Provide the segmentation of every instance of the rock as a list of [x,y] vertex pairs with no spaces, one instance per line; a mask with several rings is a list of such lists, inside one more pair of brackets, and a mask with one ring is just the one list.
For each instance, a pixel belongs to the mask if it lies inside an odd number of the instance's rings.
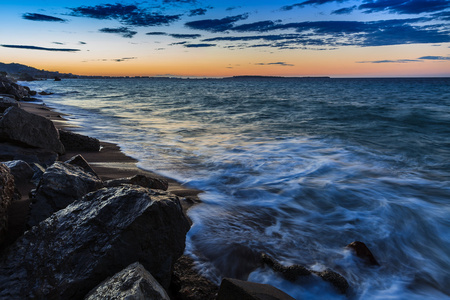
[[5,164],[0,163],[0,244],[4,242],[6,235],[8,227],[8,209],[14,197],[15,191],[14,178],[9,169]]
[[169,300],[170,299],[166,292],[148,271],[139,263],[135,263],[103,282],[92,291],[84,298],[85,300],[108,299],[112,300],[117,299],[134,299]]
[[36,96],[37,92],[36,91],[30,90],[29,93],[30,96]]
[[16,107],[10,107],[4,112],[3,116],[0,120],[0,140],[18,142],[34,147],[41,148],[53,151],[59,154],[63,154],[65,152],[63,144],[59,141],[59,134],[52,122],[44,117],[39,116],[25,111]]
[[318,276],[325,281],[330,282],[340,293],[345,294],[350,286],[347,281],[343,276],[338,273],[328,269],[324,271],[315,271],[309,270],[303,266],[297,265],[288,266],[284,266],[280,264],[267,254],[263,253],[261,256],[261,262],[271,268],[276,272],[281,274],[285,279],[292,282],[296,281],[300,278],[304,277],[305,278],[310,275],[314,274]]
[[[45,171],[45,167],[37,163],[33,163],[29,165],[31,167],[33,171],[33,175],[31,179],[31,182],[37,186],[39,183]],[[35,198],[33,197],[35,196],[31,197],[29,198]]]
[[67,151],[93,151],[98,152],[100,149],[100,141],[97,139],[72,132],[63,130],[59,130],[59,136],[62,143]]
[[208,279],[202,276],[195,270],[194,261],[190,257],[183,255],[175,262],[170,290],[176,297],[176,299],[189,300],[215,300],[216,298],[219,287]]
[[103,187],[102,181],[96,176],[90,173],[85,172],[82,167],[56,161],[53,165],[46,169],[37,187],[35,196],[30,207],[30,215],[28,223],[29,228],[36,225],[47,218],[55,212],[64,208],[76,200],[80,199],[88,193],[99,189]]
[[24,147],[10,143],[0,143],[0,160],[2,161],[23,160],[29,164],[36,163],[47,166],[52,164],[56,161],[58,157],[58,153],[48,150],[44,149]]
[[93,175],[99,179],[101,178],[97,175],[97,174],[92,168],[89,164],[82,156],[78,154],[78,155],[75,156],[66,161],[65,163],[81,167],[84,171]]
[[0,299],[28,299],[32,298],[47,299],[75,299],[83,297],[96,286],[106,279],[135,262],[139,261],[165,289],[169,286],[173,264],[184,252],[186,232],[190,229],[177,197],[167,193],[156,193],[144,188],[133,186],[115,188],[105,188],[89,194],[82,199],[59,211],[27,232],[6,250],[0,261]]
[[2,113],[8,108],[12,106],[19,107],[20,107],[19,102],[17,102],[14,98],[8,97],[0,96],[0,113]]
[[61,78],[57,76],[55,76],[54,79],[54,81],[61,81]]
[[356,256],[360,258],[368,265],[375,266],[379,266],[379,264],[369,249],[364,243],[359,241],[355,241],[346,246],[346,248],[351,249]]
[[10,170],[16,181],[28,181],[32,178],[34,174],[33,170],[29,164],[22,160],[15,160],[13,161],[4,162],[4,163]]
[[11,80],[8,78],[0,76],[0,94],[5,94],[9,95],[13,97],[17,100],[19,100],[27,96],[28,96],[28,91],[23,87],[15,83]]
[[270,285],[243,281],[235,279],[228,278],[224,278],[221,283],[218,295],[217,300],[237,300],[235,299],[244,300],[296,300],[290,296],[282,291]]
[[132,177],[116,179],[109,180],[104,183],[106,188],[107,187],[114,187],[119,186],[125,184],[130,184],[137,185],[148,188],[153,189],[158,189],[166,191],[168,188],[168,183],[166,180],[157,178],[151,178],[144,175],[139,174]]
[[37,93],[40,95],[47,96],[47,95],[51,95],[54,93],[42,91]]

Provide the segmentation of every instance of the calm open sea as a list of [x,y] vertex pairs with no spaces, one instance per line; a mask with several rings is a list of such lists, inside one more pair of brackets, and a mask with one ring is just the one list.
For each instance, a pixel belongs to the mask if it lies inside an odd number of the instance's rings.
[[[283,280],[266,267],[250,271],[246,267],[254,252],[266,251],[284,264],[301,264],[317,270],[329,268],[341,273],[350,283],[354,299],[450,299],[450,79],[237,79],[231,80],[79,79],[25,83],[33,89],[56,93],[43,98],[47,104],[69,114],[71,122],[82,125],[79,131],[103,140],[118,143],[125,153],[139,160],[139,167],[160,173],[204,191],[201,195],[202,204],[191,209],[189,215],[195,223],[188,234],[186,252],[194,257],[202,273],[218,282],[224,276],[241,278],[274,285],[298,299],[344,299],[325,283],[294,284]],[[377,268],[365,267],[345,249],[345,245],[357,240],[365,242],[382,266]]]

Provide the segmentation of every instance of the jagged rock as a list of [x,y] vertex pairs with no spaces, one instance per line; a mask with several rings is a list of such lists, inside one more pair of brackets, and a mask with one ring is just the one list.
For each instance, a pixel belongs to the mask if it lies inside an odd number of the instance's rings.
[[369,249],[364,243],[359,241],[355,241],[346,246],[346,248],[351,249],[355,255],[363,260],[367,265],[378,266],[379,266],[379,264]]
[[158,189],[166,191],[168,188],[168,183],[166,180],[157,178],[151,178],[144,175],[139,174],[132,177],[116,179],[109,180],[104,183],[106,188],[107,187],[112,187],[119,186],[125,184],[133,184],[152,189]]
[[28,92],[24,87],[17,84],[8,78],[1,76],[0,77],[0,94],[6,94],[12,96],[17,100],[19,100],[27,96],[28,96]]
[[216,298],[219,287],[206,278],[202,276],[195,270],[194,261],[190,257],[183,255],[175,262],[174,269],[172,276],[172,280],[170,288],[171,292],[176,295],[176,299],[189,300],[215,300]]
[[15,299],[75,299],[83,297],[98,284],[138,260],[165,289],[169,286],[172,267],[177,258],[182,255],[185,245],[185,237],[189,227],[177,197],[167,193],[157,193],[147,189],[134,186],[114,188],[105,188],[89,194],[80,200],[59,211],[27,232],[6,250],[0,261],[0,298]]
[[29,164],[34,163],[45,165],[50,165],[54,163],[58,158],[58,154],[52,151],[45,149],[25,147],[17,145],[10,143],[1,143],[0,150],[0,160],[4,161],[19,160],[23,160]]
[[271,268],[276,272],[281,274],[285,279],[292,282],[296,281],[300,278],[308,276],[314,274],[318,276],[324,280],[331,283],[340,293],[345,294],[350,286],[347,281],[343,276],[338,273],[328,269],[324,271],[315,271],[309,270],[303,266],[298,265],[284,266],[279,263],[274,259],[267,254],[263,253],[261,256],[261,262]]
[[112,277],[104,281],[86,296],[85,300],[107,299],[111,300],[118,299],[133,299],[166,300],[170,300],[170,299],[166,292],[148,271],[139,263],[134,263]]
[[100,178],[97,173],[96,173],[85,159],[79,154],[75,156],[66,161],[65,163],[78,166],[82,168],[85,172],[89,173],[100,179]]
[[98,177],[84,171],[81,167],[61,162],[55,162],[53,165],[46,169],[38,185],[35,196],[30,207],[30,214],[28,226],[32,227],[47,218],[55,212],[66,207],[73,202],[81,198],[88,193],[99,189],[103,187],[102,181]]
[[9,169],[4,163],[0,163],[0,245],[5,240],[8,227],[8,209],[14,197],[15,191],[14,178]]
[[0,140],[18,142],[34,147],[41,148],[53,151],[59,154],[63,154],[65,152],[63,144],[59,141],[59,134],[52,122],[44,117],[36,115],[15,107],[10,107],[4,112],[3,116],[0,120]]
[[64,146],[67,151],[100,151],[100,140],[87,136],[82,135],[72,132],[63,130],[59,130],[59,134],[60,140]]
[[21,181],[29,181],[32,177],[34,175],[34,171],[33,170],[29,164],[22,160],[16,160],[12,161],[4,162],[4,163],[10,170],[16,181],[20,180]]
[[31,182],[35,184],[37,186],[39,183],[46,169],[41,165],[37,163],[36,163],[29,164],[33,171],[33,175],[31,179]]
[[224,278],[221,283],[218,295],[217,300],[234,300],[238,299],[241,300],[296,300],[290,296],[282,291],[270,285],[266,284],[262,284],[244,281],[228,278]]
[[54,93],[50,92],[40,91],[42,92],[38,92],[39,95],[48,96],[46,95],[51,95]]
[[10,97],[0,96],[0,113],[2,113],[8,108],[12,106],[19,107],[20,107],[19,102],[17,102],[14,98]]

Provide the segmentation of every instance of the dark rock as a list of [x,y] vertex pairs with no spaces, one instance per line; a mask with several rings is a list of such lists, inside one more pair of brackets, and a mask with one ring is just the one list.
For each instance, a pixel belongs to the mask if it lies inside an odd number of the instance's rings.
[[[37,186],[41,179],[46,169],[41,165],[37,163],[31,163],[30,166],[31,167],[33,171],[33,175],[31,179],[31,182],[35,184]],[[33,198],[35,197],[31,197],[29,198]]]
[[170,300],[170,299],[166,292],[148,271],[139,263],[135,263],[103,282],[92,291],[84,298],[85,300],[108,299],[133,299]]
[[44,149],[25,147],[10,143],[1,143],[0,150],[0,161],[23,160],[29,164],[33,163],[37,163],[43,165],[50,165],[54,163],[58,158],[58,154],[52,151]]
[[103,187],[102,181],[98,177],[84,171],[81,167],[61,162],[57,162],[46,169],[38,185],[35,196],[30,207],[30,214],[28,226],[32,227],[47,218],[55,212],[64,208],[76,200],[80,199],[88,193],[99,189]]
[[359,241],[355,241],[346,246],[346,248],[351,249],[355,255],[363,260],[366,264],[374,266],[379,266],[379,264],[369,249],[364,243]]
[[86,160],[79,154],[75,156],[66,161],[65,162],[65,163],[81,167],[84,171],[93,175],[99,179],[101,178],[97,175],[97,174],[92,168]]
[[19,100],[27,96],[28,96],[28,92],[24,87],[17,84],[8,78],[4,77],[0,77],[0,94],[7,94],[14,97],[17,100]]
[[22,160],[16,160],[12,161],[4,162],[4,163],[10,170],[16,181],[29,181],[32,177],[34,175],[34,171],[33,170],[29,164]]
[[57,76],[55,76],[54,79],[54,81],[61,81],[61,78]]
[[4,242],[6,235],[8,227],[8,209],[14,197],[15,189],[14,178],[9,169],[5,164],[0,163],[0,244]]
[[296,300],[290,296],[282,291],[270,285],[243,281],[235,279],[224,278],[221,283],[218,295],[217,300],[237,300],[235,299],[244,300]]
[[37,98],[31,97],[25,97],[21,99],[21,101],[30,102],[42,102],[42,100]]
[[51,95],[54,93],[42,91],[37,93],[40,95],[47,96],[47,95]]
[[324,271],[315,271],[309,270],[303,266],[298,265],[284,266],[280,264],[267,254],[263,253],[261,256],[261,262],[271,268],[282,276],[287,280],[294,282],[300,279],[306,279],[310,275],[314,274],[320,277],[325,281],[330,282],[340,293],[345,294],[350,286],[347,281],[343,276],[338,273],[328,269]]
[[8,108],[12,106],[19,107],[20,107],[19,102],[13,98],[10,97],[0,96],[0,113],[2,113]]
[[132,263],[139,261],[165,289],[169,286],[173,264],[183,253],[185,245],[185,237],[189,227],[177,197],[167,193],[159,193],[135,186],[104,189],[88,194],[80,200],[59,211],[27,232],[6,250],[0,261],[0,298],[15,299],[78,299],[82,297],[107,278],[122,270]]
[[0,120],[0,139],[4,141],[10,141],[19,142],[31,146],[45,149],[53,151],[59,154],[63,154],[65,152],[64,147],[60,141],[58,132],[52,122],[44,117],[36,115],[15,107],[10,107],[4,112],[3,116]]
[[144,175],[139,174],[132,177],[116,179],[109,180],[104,183],[105,187],[114,187],[119,186],[125,184],[130,184],[137,185],[148,188],[153,189],[158,189],[166,191],[168,188],[168,183],[166,180],[157,178],[151,178]]
[[59,134],[60,140],[64,146],[67,151],[94,151],[96,152],[100,150],[100,141],[97,139],[72,132],[63,130],[59,130]]
[[216,298],[219,287],[208,279],[200,275],[195,269],[194,261],[190,257],[183,255],[175,262],[170,290],[175,296],[176,299],[187,300],[215,300]]
[[37,92],[36,91],[30,90],[29,93],[30,96],[36,96]]

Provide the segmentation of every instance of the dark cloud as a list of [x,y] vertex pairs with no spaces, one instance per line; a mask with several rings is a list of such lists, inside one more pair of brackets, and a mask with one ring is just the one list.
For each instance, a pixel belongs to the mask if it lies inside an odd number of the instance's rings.
[[163,3],[175,3],[179,4],[177,3],[186,4],[195,4],[199,1],[195,0],[163,0]]
[[283,6],[281,9],[286,11],[291,10],[295,8],[299,8],[303,7],[307,5],[320,5],[331,2],[343,2],[347,0],[309,0],[291,5]]
[[140,8],[135,5],[125,5],[117,3],[115,4],[108,4],[93,6],[82,6],[75,8],[71,8],[72,11],[71,15],[75,16],[92,18],[104,20],[107,19],[114,19],[119,21],[123,24],[133,26],[149,26],[166,25],[180,19],[181,15],[164,15],[157,13],[148,12],[146,9]]
[[435,19],[438,19],[444,21],[450,21],[450,11],[446,11],[444,12],[436,13],[431,16]]
[[146,35],[167,35],[167,33],[163,32],[150,32],[146,33]]
[[230,7],[226,8],[226,11],[231,11],[242,7],[240,6],[232,6],[234,7]]
[[208,10],[203,8],[200,8],[196,9],[190,10],[189,16],[192,17],[192,16],[196,16],[205,15],[207,11]]
[[209,19],[189,22],[184,25],[192,29],[209,31],[212,32],[223,32],[233,28],[235,22],[242,20],[248,19],[248,14],[242,14],[240,15],[227,17],[220,19]]
[[138,32],[128,29],[130,28],[124,27],[121,27],[117,28],[105,28],[99,29],[99,31],[105,33],[109,33],[120,34],[122,37],[127,38],[132,38]]
[[353,6],[351,7],[344,8],[336,10],[335,10],[330,14],[335,14],[339,15],[348,14],[352,13],[357,7],[358,6]]
[[435,12],[441,11],[446,9],[450,7],[450,1],[446,0],[366,0],[365,3],[359,6],[359,9],[363,10],[366,13],[370,13],[384,11],[401,14],[415,14]]
[[75,52],[80,51],[80,49],[76,49],[60,48],[48,48],[35,46],[23,45],[1,45],[2,47],[11,48],[23,49],[34,50],[52,51],[69,52]]
[[79,41],[80,46],[81,45],[84,45],[88,43],[81,41]]
[[199,34],[170,34],[171,37],[181,39],[195,39],[201,37],[201,35]]
[[199,48],[212,47],[216,46],[216,44],[200,43],[198,44],[184,44],[184,47],[191,48]]
[[124,61],[137,59],[137,57],[124,57],[126,58],[110,59],[102,59],[90,60],[84,61],[82,62],[97,61],[102,61],[106,62],[106,61],[110,62],[108,61],[117,62],[122,62]]
[[64,43],[60,42],[52,42],[52,44],[60,45],[64,45]]
[[34,13],[26,13],[22,15],[22,18],[27,20],[38,21],[57,22],[67,22],[67,20],[56,17],[51,16],[47,15],[40,14]]
[[276,25],[277,24],[272,21],[262,21],[258,22],[246,24],[245,24],[233,27],[233,31],[242,31],[240,32],[255,31],[262,32],[269,31],[274,29]]
[[444,57],[446,56],[423,56],[418,59],[427,60],[433,60],[444,61],[448,61],[446,60],[450,61],[450,56]]
[[169,44],[170,46],[177,45],[183,45],[188,43],[185,41],[181,41],[183,42],[178,42]]
[[421,60],[415,59],[400,59],[396,60],[386,60],[368,61],[360,61],[356,63],[371,63],[375,64],[388,63],[404,63],[417,62],[421,62]]
[[258,65],[267,66],[272,65],[287,66],[295,66],[295,65],[284,62],[274,62],[270,63],[257,63],[254,65]]

